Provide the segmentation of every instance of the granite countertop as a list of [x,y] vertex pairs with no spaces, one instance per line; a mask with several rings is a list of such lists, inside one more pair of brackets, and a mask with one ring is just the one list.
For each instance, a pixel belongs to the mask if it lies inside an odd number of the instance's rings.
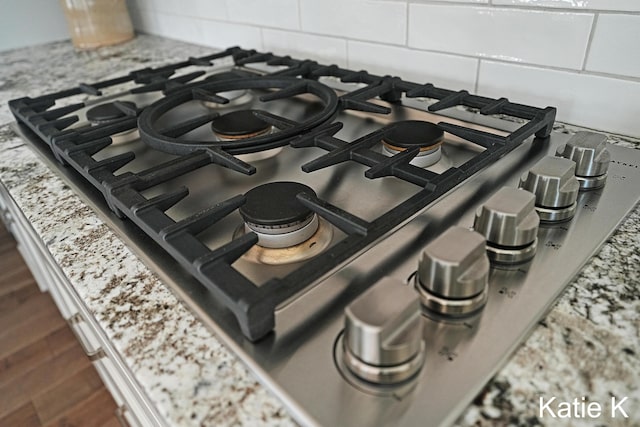
[[[69,42],[61,42],[0,53],[0,178],[77,292],[92,313],[160,414],[172,425],[295,425],[283,406],[218,340],[122,242],[10,129],[9,124],[14,121],[7,106],[7,100],[24,96],[37,96],[73,86],[79,82],[91,82],[120,75],[134,69],[182,60],[186,57],[210,53],[212,49],[151,36],[140,36],[126,44],[91,52],[75,52]],[[555,396],[564,401],[585,396],[591,401],[608,402],[612,397],[630,396],[624,408],[631,414],[631,419],[571,420],[572,425],[631,425],[640,421],[640,235],[640,208],[636,209],[567,289],[552,310],[510,360],[459,419],[459,425],[559,425],[559,420],[538,419],[539,398]],[[639,140],[609,134],[612,143],[640,149]],[[558,131],[573,132],[578,128],[557,124]]]

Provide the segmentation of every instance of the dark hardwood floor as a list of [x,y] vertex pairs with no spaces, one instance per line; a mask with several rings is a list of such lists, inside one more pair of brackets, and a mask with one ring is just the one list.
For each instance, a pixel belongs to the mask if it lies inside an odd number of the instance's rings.
[[105,426],[114,427],[120,425],[115,415],[116,405],[59,312],[49,294],[40,292],[36,283],[16,248],[15,241],[0,221],[0,427],[52,426],[65,427]]

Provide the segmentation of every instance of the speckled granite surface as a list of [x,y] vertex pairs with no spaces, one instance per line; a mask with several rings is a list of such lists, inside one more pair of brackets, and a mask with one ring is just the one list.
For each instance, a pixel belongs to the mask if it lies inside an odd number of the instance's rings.
[[246,369],[175,297],[60,179],[54,175],[7,126],[13,119],[5,102],[13,98],[47,93],[73,86],[78,80],[90,82],[119,75],[130,70],[181,60],[191,55],[202,55],[211,49],[150,37],[139,37],[131,43],[94,52],[75,53],[69,43],[57,43],[0,54],[0,151],[0,178],[90,310],[95,316],[147,394],[170,425],[294,425],[282,406]]
[[[204,53],[210,49],[143,35],[128,44],[88,53],[75,53],[68,42],[5,52],[0,57],[0,178],[126,362],[137,380],[169,425],[294,425],[281,405],[219,342],[126,247],[71,190],[38,159],[7,126],[13,120],[5,102],[16,97],[42,94],[69,87],[78,81],[93,82],[144,66],[153,66]],[[639,425],[640,419],[640,208],[634,212],[565,292],[552,311],[457,422],[461,425]],[[624,406],[631,418],[560,421],[538,418],[538,400],[540,396],[569,400],[586,396],[589,401],[609,402],[612,396],[630,398]],[[632,139],[611,135],[610,142],[637,148],[640,144]],[[573,132],[574,127],[558,125],[560,131]]]

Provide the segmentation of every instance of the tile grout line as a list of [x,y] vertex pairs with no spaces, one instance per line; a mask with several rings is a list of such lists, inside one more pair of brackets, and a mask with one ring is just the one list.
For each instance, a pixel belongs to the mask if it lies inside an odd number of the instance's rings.
[[297,12],[298,18],[298,25],[299,31],[303,31],[302,20],[302,7],[301,0],[297,0],[297,4],[298,8]]
[[593,14],[600,13],[620,15],[640,15],[640,11],[615,10],[597,9],[562,8],[549,7],[535,6],[537,7],[500,4],[492,4],[497,8],[502,8],[512,10],[533,11],[556,12],[566,14],[566,13],[585,14]]
[[409,22],[410,24],[409,17],[410,13],[411,3],[408,2],[404,4],[406,4],[405,17],[405,42],[404,44],[407,48],[409,45]]
[[466,7],[470,6],[490,8],[496,8],[514,10],[520,10],[524,12],[532,11],[555,12],[566,14],[566,13],[585,14],[593,14],[598,13],[615,14],[640,15],[640,11],[628,10],[616,10],[580,8],[562,7],[536,6],[525,5],[503,4],[495,3],[495,0],[488,0],[488,3],[482,3],[470,1],[453,2],[445,0],[409,0],[410,4],[423,5],[452,6],[453,7]]
[[279,31],[322,36],[330,38],[339,39],[338,37],[317,33],[306,32],[300,29],[296,29],[273,26],[263,25],[252,23],[238,21],[234,21],[223,19],[219,19],[189,15],[175,14],[174,13],[158,12],[163,15],[171,17],[184,18],[191,20],[199,20],[203,22],[210,22],[219,23],[252,28],[258,29],[275,30]]
[[474,94],[478,94],[479,82],[480,71],[481,63],[482,63],[481,58],[478,58],[477,63],[476,74],[475,79],[474,90]]
[[260,39],[261,45],[261,50],[267,50],[265,47],[266,45],[264,37],[264,29],[263,27],[259,27]]
[[586,71],[586,66],[590,53],[593,40],[595,35],[597,23],[599,17],[599,13],[596,13],[593,19],[589,36],[584,54],[583,62],[582,64],[581,71]]
[[351,69],[350,52],[349,50],[350,44],[348,39],[343,39],[345,43],[346,57],[346,64],[347,68]]

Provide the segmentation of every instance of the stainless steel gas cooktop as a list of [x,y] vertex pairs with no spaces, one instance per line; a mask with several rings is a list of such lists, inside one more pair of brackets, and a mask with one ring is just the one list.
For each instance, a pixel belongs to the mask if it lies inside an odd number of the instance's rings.
[[518,104],[401,79],[231,47],[226,51],[155,69],[140,69],[120,78],[76,87],[57,93],[11,101],[11,109],[31,145],[83,196],[197,315],[281,398],[298,422],[308,425],[450,425],[512,353],[569,282],[638,201],[640,153],[607,144],[604,135],[583,132],[572,136],[552,132],[556,109]]

